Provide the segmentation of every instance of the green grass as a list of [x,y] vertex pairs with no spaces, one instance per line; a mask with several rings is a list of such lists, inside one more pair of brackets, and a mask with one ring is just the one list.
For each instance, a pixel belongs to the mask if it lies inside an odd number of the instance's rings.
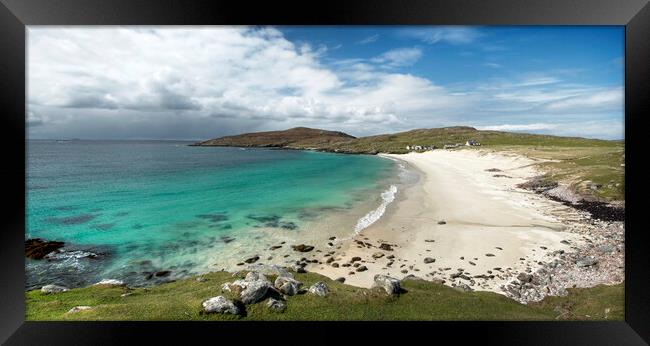
[[[407,153],[406,145],[435,146],[440,149],[446,144],[464,143],[471,139],[478,141],[481,149],[515,152],[539,160],[553,160],[557,162],[543,162],[537,166],[546,173],[548,179],[568,185],[575,191],[596,200],[624,200],[624,168],[620,165],[624,163],[624,142],[581,138],[492,131],[480,131],[470,127],[447,127],[449,128],[421,129],[387,135],[370,136],[334,144],[326,149],[347,152],[376,153]],[[587,188],[592,182],[601,186],[596,191]],[[476,149],[477,147],[464,147],[461,149]]]
[[[537,166],[543,171],[548,179],[568,185],[573,190],[583,195],[590,196],[597,200],[613,201],[612,200],[625,201],[625,182],[624,178],[625,168],[620,165],[625,163],[624,144],[619,142],[612,142],[612,146],[588,146],[566,147],[549,145],[545,146],[509,145],[497,145],[486,149],[505,152],[514,152],[541,161]],[[597,190],[593,190],[588,187],[589,183],[601,185]]]
[[[623,320],[623,285],[603,286],[587,289],[572,289],[567,297],[554,297],[535,304],[523,305],[498,294],[486,292],[461,292],[448,287],[425,281],[405,281],[402,286],[407,292],[392,298],[379,289],[362,289],[336,282],[314,273],[295,274],[296,278],[304,283],[306,287],[318,281],[325,281],[332,292],[326,297],[319,297],[308,294],[303,294],[287,298],[287,309],[281,313],[268,311],[264,301],[246,306],[246,316],[238,316],[200,313],[202,300],[222,294],[220,288],[222,283],[235,280],[230,273],[216,272],[203,275],[206,281],[198,282],[192,278],[147,288],[130,289],[121,287],[105,287],[93,286],[45,296],[38,290],[26,292],[27,308],[27,320],[554,320],[562,313],[561,319],[600,319]],[[80,305],[93,306],[93,310],[70,314],[65,313],[71,308]],[[133,293],[125,297],[119,296],[127,291]]]

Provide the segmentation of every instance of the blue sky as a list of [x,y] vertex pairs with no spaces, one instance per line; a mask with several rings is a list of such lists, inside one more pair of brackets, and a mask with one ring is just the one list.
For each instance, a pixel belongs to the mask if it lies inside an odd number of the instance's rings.
[[415,128],[466,125],[478,128],[612,139],[624,139],[624,27],[600,26],[474,27],[403,26],[323,27],[109,27],[92,28],[30,27],[28,31],[28,134],[33,138],[118,138],[199,139],[240,132],[281,129],[294,126],[306,126],[345,131],[358,136],[407,130]]

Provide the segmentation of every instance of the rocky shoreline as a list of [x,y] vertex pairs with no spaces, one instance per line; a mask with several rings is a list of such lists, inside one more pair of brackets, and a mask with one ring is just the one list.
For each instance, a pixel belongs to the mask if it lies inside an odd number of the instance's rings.
[[571,244],[569,252],[561,250],[546,253],[547,261],[540,262],[537,268],[530,268],[525,272],[518,273],[516,279],[500,287],[507,296],[522,303],[541,301],[545,296],[565,296],[568,288],[582,288],[591,287],[601,284],[611,285],[623,282],[625,277],[625,210],[622,206],[599,201],[589,201],[569,189],[556,183],[544,183],[540,177],[535,177],[528,182],[518,186],[535,192],[575,210],[579,218],[562,220],[566,227],[566,231],[581,235],[584,241],[580,244]]

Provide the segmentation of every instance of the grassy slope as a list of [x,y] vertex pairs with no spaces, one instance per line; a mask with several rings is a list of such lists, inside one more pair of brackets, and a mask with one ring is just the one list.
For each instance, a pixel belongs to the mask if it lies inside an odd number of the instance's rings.
[[[624,304],[623,285],[603,286],[587,289],[572,289],[567,297],[553,297],[538,303],[525,306],[495,293],[479,292],[463,293],[447,287],[424,281],[409,281],[402,283],[407,292],[397,297],[389,297],[378,289],[370,290],[344,285],[313,273],[296,274],[296,278],[304,283],[307,287],[317,281],[325,281],[332,291],[327,298],[304,294],[288,298],[286,311],[282,313],[270,312],[263,302],[247,306],[245,317],[216,314],[200,314],[201,301],[222,294],[220,288],[222,283],[234,280],[229,273],[217,272],[204,275],[207,280],[203,282],[190,279],[160,285],[146,289],[140,288],[131,290],[119,287],[85,287],[47,296],[38,291],[27,292],[27,320],[349,320],[553,320],[562,314],[561,319],[620,320],[624,318],[623,308]],[[94,310],[70,314],[65,313],[71,308],[79,305],[94,306]],[[129,297],[119,297],[124,292],[133,292]]]
[[[276,131],[246,134],[219,138],[202,142],[202,145],[281,147],[299,149],[318,149],[328,151],[351,153],[407,153],[406,145],[435,146],[440,149],[446,144],[464,143],[471,139],[481,142],[481,148],[519,153],[535,159],[552,160],[560,161],[540,163],[539,167],[546,172],[549,179],[570,185],[575,191],[604,200],[624,200],[624,167],[620,167],[624,160],[624,143],[619,141],[610,141],[572,137],[564,137],[494,131],[480,131],[470,127],[458,126],[454,127],[427,129],[420,129],[397,133],[358,138],[354,138],[343,133],[304,128],[295,128],[283,131]],[[586,185],[591,181],[602,186],[597,190],[590,190]]]
[[[611,200],[624,200],[624,169],[621,165],[624,161],[624,143],[619,141],[610,141],[590,139],[492,131],[481,131],[468,127],[452,127],[448,128],[414,130],[400,133],[359,138],[349,142],[336,144],[326,149],[333,150],[373,153],[377,152],[406,153],[406,145],[417,145],[442,147],[446,144],[463,143],[470,139],[476,140],[482,144],[480,148],[490,150],[515,152],[539,160],[553,160],[558,162],[540,162],[539,167],[546,172],[549,179],[567,184],[577,191],[600,199]],[[599,189],[594,191],[587,188],[587,181],[602,185]]]

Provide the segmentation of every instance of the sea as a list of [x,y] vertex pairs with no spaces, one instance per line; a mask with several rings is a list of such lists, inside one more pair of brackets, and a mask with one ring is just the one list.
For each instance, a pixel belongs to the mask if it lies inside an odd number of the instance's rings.
[[325,250],[343,239],[351,237],[381,217],[409,178],[404,166],[397,161],[373,155],[354,155],[280,149],[190,146],[191,142],[172,141],[28,140],[27,145],[26,182],[26,239],[36,238],[66,242],[64,247],[40,260],[26,259],[26,289],[38,288],[46,284],[57,284],[72,287],[86,286],[104,279],[117,279],[133,286],[144,286],[217,270],[236,270],[249,262],[286,265],[296,260],[291,245],[304,243]]

